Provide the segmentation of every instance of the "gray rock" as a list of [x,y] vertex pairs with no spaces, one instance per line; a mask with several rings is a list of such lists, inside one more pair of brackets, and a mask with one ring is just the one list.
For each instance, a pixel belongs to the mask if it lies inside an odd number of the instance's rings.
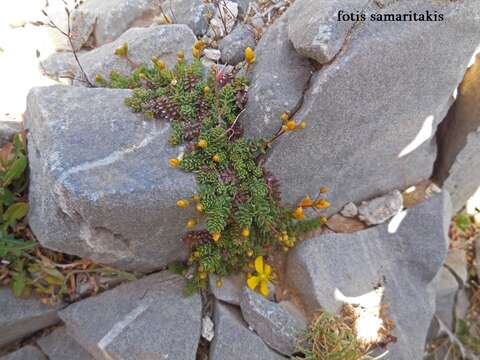
[[166,272],[162,272],[141,279],[132,283],[128,283],[94,297],[81,301],[70,306],[61,312],[60,316],[66,324],[68,333],[97,359],[108,360],[133,359],[157,359],[161,360],[174,359],[195,360],[201,330],[202,308],[201,299],[199,293],[189,297],[184,296],[185,281],[182,277]]
[[442,267],[435,280],[434,278],[436,298],[435,305],[435,315],[452,331],[454,327],[454,315],[457,293],[459,289],[459,284],[454,276],[446,267]]
[[238,6],[239,15],[242,17],[244,17],[248,8],[250,4],[251,3],[255,3],[255,0],[233,0]]
[[164,3],[163,6],[165,13],[177,24],[184,24],[189,26],[197,36],[202,36],[207,32],[210,18],[214,16],[215,10],[214,5],[205,3],[203,0],[171,0]]
[[196,39],[192,31],[185,25],[161,25],[147,28],[131,28],[115,41],[111,43],[104,45],[80,56],[80,60],[90,81],[94,81],[97,73],[107,79],[111,71],[115,71],[126,75],[132,73],[132,66],[124,59],[119,57],[114,54],[116,49],[127,43],[129,48],[128,52],[130,60],[137,64],[150,64],[152,54],[165,61],[168,66],[172,66],[176,62],[177,56],[177,52],[181,50],[185,51],[185,56],[186,60],[191,60],[191,49]]
[[[324,185],[330,187],[331,213],[341,209],[348,201],[356,202],[384,194],[394,189],[403,189],[431,176],[436,155],[436,142],[432,137],[438,124],[444,117],[449,107],[451,94],[460,81],[478,41],[479,22],[475,18],[474,12],[479,9],[480,3],[475,1],[426,3],[418,0],[396,2],[384,11],[398,13],[413,11],[438,11],[446,16],[444,22],[364,22],[353,31],[347,49],[316,73],[312,79],[300,110],[295,115],[295,119],[307,121],[307,129],[282,136],[275,144],[266,165],[278,178],[286,202],[294,204],[307,194],[316,195],[319,186]],[[280,126],[278,101],[262,97],[262,107],[278,113],[272,122],[268,116],[262,122],[263,112],[257,111],[247,127],[256,129],[254,133],[267,136]],[[254,78],[253,89],[279,83],[288,87],[290,69],[286,68],[272,81],[271,77],[262,81]],[[276,50],[277,42],[270,45],[271,51]],[[459,40],[457,33],[465,34]]]
[[397,343],[388,344],[389,358],[397,360],[413,360],[422,358],[426,336],[435,310],[435,293],[433,280],[442,266],[447,252],[451,207],[448,193],[444,192],[411,209],[394,219],[387,225],[382,225],[351,234],[328,234],[300,243],[289,255],[286,267],[288,283],[297,290],[309,312],[313,312],[322,307],[331,312],[339,311],[344,302],[358,302],[361,296],[370,297],[381,284],[384,290],[382,304],[388,304],[387,315],[396,323],[393,335],[398,338]]
[[205,49],[203,52],[205,57],[215,62],[219,61],[221,57],[221,53],[218,49],[214,49],[208,48],[210,49]]
[[247,135],[253,137],[266,137],[278,130],[281,125],[280,117],[284,111],[292,112],[299,106],[313,70],[312,66],[308,60],[300,56],[287,38],[287,20],[290,10],[282,16],[265,32],[256,48],[256,62],[253,68],[251,85],[249,89],[249,100],[246,108],[241,117]]
[[480,56],[477,56],[477,62],[466,72],[463,82],[459,88],[457,98],[447,117],[442,124],[438,135],[439,143],[439,158],[434,176],[452,195],[453,208],[455,212],[460,211],[465,205],[467,201],[477,190],[480,186],[480,158],[477,153],[480,146]]
[[246,324],[242,318],[239,310],[232,306],[215,301],[215,336],[210,347],[210,360],[236,360],[240,359],[259,360],[280,360],[284,358],[270,349],[262,340],[261,338],[247,328]]
[[28,299],[20,299],[15,297],[9,288],[4,287],[0,289],[0,307],[2,310],[0,313],[0,348],[12,342],[23,338],[35,332],[57,323],[59,319],[57,311],[61,306],[49,306],[42,304],[39,300],[34,298]]
[[6,144],[12,141],[14,135],[21,131],[22,131],[23,127],[21,122],[15,121],[10,121],[2,119],[0,119],[0,147],[2,147]]
[[63,86],[34,88],[29,94],[25,122],[29,130],[30,188],[30,203],[29,224],[40,243],[46,247],[124,269],[146,272],[160,268],[173,261],[184,259],[187,254],[187,248],[180,239],[185,230],[185,223],[195,212],[193,208],[181,209],[175,205],[179,198],[191,196],[196,190],[196,182],[194,176],[168,166],[168,159],[177,156],[179,150],[168,144],[170,126],[162,121],[146,121],[142,115],[132,113],[124,104],[124,98],[132,93],[128,90],[120,90]]
[[358,210],[359,214],[359,219],[363,221],[368,225],[373,225],[382,224],[400,212],[403,206],[403,197],[400,191],[395,190],[387,194],[362,203]]
[[63,78],[74,78],[78,70],[78,66],[75,60],[74,56],[72,52],[64,51],[66,52],[58,52],[54,53],[48,57],[44,60],[40,62],[40,67],[42,71],[45,75],[57,80]]
[[23,347],[16,351],[5,356],[0,358],[0,360],[47,360],[47,359],[43,353],[39,350],[36,347],[28,345],[28,346]]
[[216,283],[218,277],[212,274],[210,277],[210,289],[213,294],[217,299],[230,304],[236,305],[240,305],[240,301],[242,290],[245,284],[245,278],[243,274],[232,275],[224,278],[222,278],[222,286],[217,288]]
[[91,36],[93,38],[95,46],[101,46],[114,40],[131,27],[148,26],[152,24],[155,15],[159,13],[159,5],[158,0],[90,0],[85,2],[72,12],[72,29],[74,34],[73,41],[77,50],[83,46],[88,41]]
[[222,39],[219,43],[219,48],[221,52],[221,60],[225,63],[235,65],[244,60],[244,50],[248,47],[254,49],[256,44],[255,37],[252,29],[251,29],[246,25],[238,25],[232,32]]
[[342,216],[350,218],[356,217],[358,214],[358,209],[356,205],[354,203],[350,202],[351,203],[346,204],[340,212]]
[[363,11],[369,2],[368,0],[329,0],[325,1],[311,0],[297,0],[292,6],[292,11],[297,16],[292,16],[289,21],[288,30],[288,35],[298,53],[306,57],[313,59],[322,64],[327,63],[332,60],[342,47],[346,40],[348,34],[355,25],[356,21],[339,21],[339,11],[349,14]]
[[450,249],[446,259],[445,264],[447,267],[457,279],[459,283],[463,286],[467,282],[468,278],[468,272],[467,267],[468,267],[465,250],[462,248],[456,248],[454,247]]
[[290,355],[295,351],[299,336],[306,329],[306,324],[303,319],[299,318],[288,311],[286,307],[270,301],[258,294],[245,287],[242,296],[240,304],[243,317],[250,326],[271,348],[285,355]]
[[49,360],[94,360],[94,358],[69,335],[67,333],[65,327],[60,327],[48,335],[37,340],[37,343],[43,352],[47,355]]

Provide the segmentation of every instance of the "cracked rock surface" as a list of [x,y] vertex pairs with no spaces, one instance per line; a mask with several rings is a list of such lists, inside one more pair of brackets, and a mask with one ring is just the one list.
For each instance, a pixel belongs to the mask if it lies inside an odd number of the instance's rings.
[[177,156],[178,150],[168,145],[169,125],[163,122],[146,121],[142,115],[132,113],[124,104],[124,99],[131,91],[121,90],[60,86],[36,88],[29,93],[26,117],[26,126],[29,130],[30,186],[30,207],[29,220],[31,228],[42,245],[55,250],[88,258],[98,262],[129,270],[146,272],[160,268],[172,261],[183,259],[188,251],[181,240],[185,223],[193,211],[180,209],[175,205],[178,199],[192,194],[197,189],[194,176],[169,167],[168,159]]
[[41,351],[37,348],[29,345],[21,348],[12,353],[9,354],[0,358],[0,360],[47,360],[47,359]]
[[[258,66],[254,71],[249,109],[255,109],[251,116],[247,109],[247,129],[257,135],[268,136],[281,126],[280,114],[301,104],[293,118],[307,121],[307,129],[283,136],[275,143],[266,165],[279,179],[286,203],[296,203],[307,194],[316,194],[320,185],[330,187],[331,213],[336,212],[349,202],[357,202],[386,193],[396,188],[403,189],[431,176],[436,155],[435,131],[451,104],[451,94],[461,80],[476,46],[480,24],[475,18],[475,11],[480,9],[480,4],[474,1],[425,3],[416,1],[396,2],[375,11],[382,12],[400,12],[434,10],[444,13],[445,21],[435,23],[383,22],[367,21],[356,26],[343,50],[331,62],[315,72],[303,97],[300,89],[307,84],[309,68],[304,66],[290,68],[278,62],[294,59],[297,53],[285,38],[285,30],[291,19],[291,9],[264,36],[258,47]],[[292,94],[290,104],[277,95],[276,89],[282,89],[287,94]],[[276,32],[281,35],[273,37],[265,51],[261,43]],[[271,65],[262,54],[269,51],[275,54]],[[275,73],[262,67],[282,68]],[[292,81],[299,87],[292,92]]]
[[371,298],[379,288],[383,288],[383,298],[377,298],[373,305],[387,304],[387,314],[395,323],[393,335],[397,337],[397,342],[388,345],[389,358],[397,360],[411,360],[422,359],[426,336],[435,311],[435,278],[440,270],[447,254],[448,238],[447,234],[451,216],[451,206],[448,193],[444,192],[407,211],[395,221],[351,234],[326,234],[303,242],[289,253],[287,265],[287,282],[298,291],[310,313],[321,307],[332,312],[339,311],[343,303],[359,304],[368,308],[372,302]]
[[74,340],[74,338],[67,334],[65,327],[60,327],[48,335],[37,340],[37,344],[42,349],[43,353],[47,355],[49,360],[94,360],[94,358]]
[[81,301],[70,306],[61,312],[60,316],[67,326],[67,332],[71,335],[98,360],[145,359],[172,360],[170,359],[195,360],[201,330],[202,308],[201,298],[199,294],[188,297],[184,295],[185,280],[181,277],[167,272],[161,272],[131,283],[124,284],[114,289],[97,296]]

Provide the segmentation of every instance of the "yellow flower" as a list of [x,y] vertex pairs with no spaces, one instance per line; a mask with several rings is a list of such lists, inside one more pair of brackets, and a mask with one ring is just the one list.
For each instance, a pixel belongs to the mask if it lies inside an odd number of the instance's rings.
[[201,279],[203,280],[207,278],[207,273],[203,272],[199,273],[200,280]]
[[216,287],[219,288],[221,288],[223,284],[222,280],[221,279],[217,279],[216,283]]
[[203,205],[199,203],[199,204],[196,205],[196,210],[199,212],[203,212],[204,208],[204,207]]
[[215,242],[219,241],[219,240],[221,236],[222,235],[218,232],[213,232],[215,233],[211,233],[212,238]]
[[284,112],[281,116],[281,120],[286,123],[287,121],[288,123],[289,118],[289,114],[288,112]]
[[217,154],[213,156],[212,160],[215,162],[220,163],[221,159],[219,155]]
[[173,167],[177,167],[179,165],[180,161],[177,159],[173,158],[169,160],[169,165]]
[[205,93],[208,93],[210,90],[211,89],[207,86],[206,85],[203,89],[204,94]]
[[187,229],[192,229],[196,224],[197,226],[197,220],[195,219],[190,219],[188,220],[186,225]]
[[288,129],[290,130],[294,130],[296,129],[296,125],[295,121],[291,120],[286,123],[288,124],[286,124]]
[[205,149],[208,145],[207,141],[203,139],[201,140],[199,140],[199,142],[197,144],[198,147],[202,149]]
[[205,43],[201,40],[197,40],[194,45],[193,47],[196,49],[201,50],[205,47]]
[[200,197],[198,195],[194,195],[193,194],[192,199],[197,202],[200,201]]
[[115,55],[119,56],[120,57],[127,57],[128,55],[128,43],[124,43],[123,45],[115,50]]
[[99,83],[103,83],[105,81],[103,77],[101,76],[103,75],[97,74],[95,78],[95,81]]
[[288,131],[288,129],[287,125],[282,125],[282,127],[281,127],[283,131]]
[[245,237],[249,237],[250,233],[250,230],[249,229],[245,227],[245,228],[242,229],[242,236]]
[[166,67],[166,63],[164,61],[157,58],[152,58],[152,60],[155,66],[160,70],[164,70]]
[[328,200],[324,199],[320,199],[315,202],[315,207],[318,209],[326,209],[330,207],[330,202]]
[[313,204],[313,200],[308,196],[306,196],[301,202],[299,206],[306,208],[311,207]]
[[319,216],[321,217],[319,218],[321,223],[324,224],[328,221],[327,217],[323,216]]
[[303,121],[302,121],[299,126],[301,129],[305,129],[306,127],[306,123]]
[[256,61],[256,56],[252,48],[248,47],[245,50],[245,61],[246,59],[247,63],[252,64]]
[[201,49],[198,49],[194,47],[192,49],[192,54],[194,58],[199,59],[201,57],[202,51]]
[[185,208],[189,206],[189,201],[185,199],[182,199],[178,200],[176,204],[177,204],[177,206],[181,208]]
[[295,219],[299,220],[303,220],[305,216],[304,213],[303,208],[301,207],[297,207],[294,212],[294,215]]
[[177,53],[177,61],[180,63],[184,63],[185,61],[185,55],[183,50],[182,50]]
[[251,277],[247,280],[247,284],[250,289],[255,290],[258,286],[260,294],[267,298],[269,294],[268,282],[272,279],[272,270],[271,265],[265,264],[262,256],[258,256],[255,260],[255,269],[257,274]]

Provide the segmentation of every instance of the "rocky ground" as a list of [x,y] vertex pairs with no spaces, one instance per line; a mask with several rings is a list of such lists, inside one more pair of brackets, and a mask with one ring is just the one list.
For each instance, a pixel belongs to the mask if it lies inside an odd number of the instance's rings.
[[[1,14],[0,67],[5,93],[1,107],[0,137],[3,144],[23,126],[28,132],[30,227],[38,242],[46,248],[138,274],[137,279],[73,303],[43,304],[34,298],[17,299],[7,287],[0,288],[0,359],[186,359],[284,359],[296,355],[299,337],[320,308],[336,314],[348,307],[355,312],[357,336],[374,345],[372,353],[391,360],[438,359],[475,359],[480,353],[480,295],[475,247],[480,245],[478,208],[480,168],[480,62],[474,56],[480,41],[480,4],[475,1],[386,1],[244,0],[226,1],[174,0],[88,0],[80,4],[67,4],[70,13],[51,0],[46,18],[40,13],[44,2],[21,4]],[[185,278],[166,269],[169,264],[187,258],[188,246],[179,240],[192,213],[175,205],[178,199],[199,189],[193,175],[170,167],[167,161],[179,152],[168,144],[170,125],[129,111],[123,103],[131,90],[87,86],[108,77],[111,71],[128,74],[132,64],[149,63],[153,55],[171,67],[183,49],[187,61],[193,59],[190,50],[199,38],[206,44],[201,60],[207,72],[210,66],[236,66],[250,78],[249,100],[239,119],[250,138],[272,136],[281,124],[281,113],[307,121],[307,129],[278,140],[266,160],[266,167],[278,178],[285,202],[293,205],[325,184],[330,189],[328,219],[322,229],[306,235],[286,254],[269,258],[277,275],[267,298],[247,288],[244,274],[219,279],[211,275],[209,291],[184,297]],[[436,11],[445,15],[444,22],[337,22],[337,10],[385,13]],[[246,47],[255,48],[256,64],[244,64]],[[127,42],[128,62],[114,54]],[[67,31],[70,17],[71,45],[57,30]]]

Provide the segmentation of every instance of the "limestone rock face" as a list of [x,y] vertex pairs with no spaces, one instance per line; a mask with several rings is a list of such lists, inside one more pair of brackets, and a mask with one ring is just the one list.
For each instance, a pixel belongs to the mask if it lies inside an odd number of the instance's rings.
[[263,342],[261,338],[247,328],[247,325],[243,319],[238,308],[215,301],[215,335],[210,348],[210,360],[236,360],[240,359],[259,360],[279,360],[286,359],[272,350]]
[[458,211],[465,205],[467,201],[480,187],[480,157],[478,153],[480,146],[480,56],[477,56],[477,60],[466,73],[463,81],[458,90],[457,98],[439,132],[439,161],[435,176],[452,195],[452,199],[454,210]]
[[30,345],[29,345],[19,349],[14,352],[0,358],[0,360],[47,360],[47,359],[42,352],[35,347]]
[[184,24],[189,26],[197,36],[202,36],[207,32],[209,24],[209,20],[215,12],[215,8],[212,4],[208,4],[201,0],[173,0],[165,3],[164,6],[164,10],[174,23],[179,24]]
[[90,0],[85,2],[72,12],[71,19],[72,17],[73,42],[77,50],[80,48],[92,37],[94,46],[99,46],[113,41],[131,27],[136,26],[147,26],[151,24],[155,15],[159,12],[159,0]]
[[447,233],[451,214],[451,206],[448,194],[444,192],[435,196],[414,208],[404,211],[392,219],[390,223],[351,234],[327,234],[303,242],[290,253],[287,264],[287,281],[298,291],[308,310],[312,312],[322,307],[329,311],[337,312],[344,303],[361,303],[374,295],[379,288],[383,288],[383,298],[377,298],[376,305],[384,304],[388,305],[387,315],[396,323],[393,334],[399,341],[388,346],[389,355],[392,359],[405,360],[422,359],[426,336],[435,311],[435,284],[434,279],[441,268],[447,253],[448,237]]
[[[295,119],[307,121],[307,129],[287,134],[276,142],[266,165],[279,179],[285,200],[290,203],[296,203],[307,194],[314,195],[322,185],[330,188],[331,214],[350,202],[356,202],[384,194],[394,189],[403,189],[431,176],[436,155],[435,130],[449,109],[452,93],[460,82],[478,42],[479,23],[475,18],[475,12],[479,10],[480,4],[474,1],[454,2],[421,1],[393,2],[381,8],[373,4],[371,11],[383,13],[438,11],[444,14],[445,20],[441,22],[382,22],[368,21],[360,23],[353,29],[343,50],[333,60],[316,71],[308,85],[308,72],[308,68],[276,63],[295,58],[296,51],[288,46],[283,31],[293,20],[292,8],[269,30],[258,46],[258,56],[253,75],[251,100],[244,119],[249,135],[268,137],[281,125],[280,115],[285,110],[295,110],[295,104],[300,105],[298,111],[293,114]],[[277,88],[289,95],[289,102],[284,100]],[[262,55],[274,53],[278,60]],[[265,68],[282,69],[275,73]],[[300,90],[304,86],[306,90],[303,98]],[[297,91],[290,91],[295,84]],[[459,40],[457,33],[463,34]]]
[[80,256],[124,269],[145,272],[160,268],[172,261],[186,258],[187,249],[181,240],[186,220],[194,211],[179,209],[175,204],[179,198],[192,195],[196,188],[195,176],[171,168],[168,164],[168,159],[177,156],[178,150],[168,144],[169,124],[158,121],[146,121],[142,115],[132,113],[124,104],[125,97],[129,96],[130,91],[79,87],[53,86],[33,89],[29,95],[26,116],[26,126],[29,130],[30,190],[30,205],[29,222],[34,233],[43,246],[59,251]]
[[[128,76],[132,71],[132,67],[126,59],[115,56],[115,50],[127,42],[129,48],[128,52],[130,60],[137,64],[151,64],[151,56],[156,56],[166,62],[167,66],[172,66],[176,59],[177,52],[182,50],[185,51],[185,60],[191,60],[191,49],[196,39],[192,30],[185,25],[160,25],[147,28],[132,28],[127,31],[114,42],[107,44],[81,55],[80,61],[89,79],[93,82],[97,74],[100,75],[106,79],[108,79],[110,72],[115,71]],[[75,68],[79,77],[78,69]]]
[[315,60],[321,64],[331,61],[340,50],[346,39],[349,32],[356,23],[353,21],[338,21],[338,14],[339,10],[347,14],[352,12],[363,11],[369,0],[329,0],[325,1],[309,0],[298,0],[292,6],[291,12],[295,14],[289,22],[288,31],[289,38],[298,53],[304,56]]
[[141,279],[132,283],[128,283],[94,297],[81,301],[70,306],[61,312],[60,316],[66,324],[68,333],[97,359],[102,360],[139,359],[156,359],[163,360],[176,359],[195,360],[201,329],[201,312],[202,308],[201,299],[199,294],[188,297],[183,294],[185,282],[182,277],[166,272],[162,272]]
[[65,327],[60,327],[48,335],[37,340],[37,343],[42,350],[48,357],[49,360],[62,360],[66,359],[71,360],[94,360],[94,358],[74,340],[71,336],[67,334]]
[[23,338],[49,326],[53,325],[60,321],[57,312],[61,306],[54,307],[45,305],[36,299],[17,299],[9,288],[4,287],[0,289],[0,306],[2,310],[0,314],[0,345],[2,347],[12,342]]

